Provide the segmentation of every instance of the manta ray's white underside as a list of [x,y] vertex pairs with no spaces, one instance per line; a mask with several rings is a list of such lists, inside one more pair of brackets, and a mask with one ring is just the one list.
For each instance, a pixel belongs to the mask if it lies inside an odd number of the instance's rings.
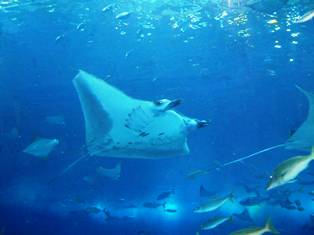
[[188,125],[194,120],[181,115],[172,110],[157,112],[154,102],[145,101],[132,98],[100,79],[81,70],[74,79],[74,84],[79,96],[85,120],[86,136],[86,143],[88,151],[90,155],[98,156],[132,158],[157,158],[181,155],[189,153],[189,149],[187,143]]

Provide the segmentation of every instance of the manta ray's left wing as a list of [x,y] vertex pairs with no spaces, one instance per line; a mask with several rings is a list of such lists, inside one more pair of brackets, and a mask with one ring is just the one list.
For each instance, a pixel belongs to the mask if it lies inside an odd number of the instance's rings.
[[114,128],[123,128],[122,125],[127,115],[139,101],[129,97],[122,92],[100,79],[99,79],[92,75],[80,70],[76,77],[74,78],[73,82],[79,96],[84,115],[86,132],[86,141],[88,146],[99,141],[104,141],[108,133]]

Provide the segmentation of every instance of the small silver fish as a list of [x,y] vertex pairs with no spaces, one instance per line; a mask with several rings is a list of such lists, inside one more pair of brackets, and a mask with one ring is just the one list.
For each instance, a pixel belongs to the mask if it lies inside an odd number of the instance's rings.
[[115,18],[116,19],[120,20],[124,20],[130,17],[131,13],[132,12],[129,12],[125,11],[127,12],[122,12],[116,15]]
[[112,10],[112,9],[114,5],[113,3],[111,4],[110,4],[106,6],[102,9],[102,12],[107,12],[111,10]]
[[307,168],[312,160],[314,160],[314,148],[313,146],[311,154],[304,156],[296,156],[288,159],[283,162],[278,166],[276,167],[271,176],[266,189],[269,190],[288,183],[292,183],[295,182],[295,178],[303,171]]
[[303,15],[298,18],[295,22],[296,23],[304,23],[313,19],[314,17],[314,10],[310,10],[312,11],[309,11]]
[[194,170],[193,170],[187,174],[186,178],[187,176],[187,178],[192,180],[197,178],[198,177],[205,175],[209,173],[207,170],[200,169],[196,169]]
[[62,35],[58,35],[55,39],[55,43],[57,44],[58,43],[63,39],[64,39],[65,35],[66,34],[60,34]]
[[219,208],[228,201],[233,201],[234,196],[231,192],[230,194],[224,197],[211,199],[205,203],[196,208],[193,212],[196,213],[205,213],[211,211],[213,211]]
[[83,22],[80,23],[76,26],[76,30],[80,31],[84,30],[85,23]]
[[205,223],[201,225],[201,229],[204,230],[208,230],[213,229],[225,222],[230,221],[232,221],[232,216],[227,216],[229,217],[217,217],[211,218],[205,222]]

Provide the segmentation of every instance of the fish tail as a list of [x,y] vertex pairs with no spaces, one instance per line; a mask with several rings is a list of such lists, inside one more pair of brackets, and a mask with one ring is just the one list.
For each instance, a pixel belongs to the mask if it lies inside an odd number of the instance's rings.
[[272,221],[270,217],[269,217],[265,225],[265,229],[269,232],[275,234],[280,234],[278,230],[276,229],[272,223]]

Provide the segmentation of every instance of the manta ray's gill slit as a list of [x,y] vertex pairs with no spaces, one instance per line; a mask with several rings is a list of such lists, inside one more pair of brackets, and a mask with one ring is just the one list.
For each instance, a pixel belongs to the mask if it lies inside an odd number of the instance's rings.
[[149,121],[150,117],[146,111],[145,113],[145,110],[141,107],[143,106],[139,106],[138,109],[141,113],[142,115],[139,116],[142,118],[142,122],[143,126],[145,126],[149,124]]
[[126,127],[131,130],[139,134],[143,133],[144,132],[143,129],[144,129],[146,125],[145,121],[147,121],[142,118],[143,116],[144,115],[139,115],[140,110],[141,112],[141,107],[139,106],[133,109],[132,109],[131,113],[128,114],[128,119],[127,117],[125,126]]

